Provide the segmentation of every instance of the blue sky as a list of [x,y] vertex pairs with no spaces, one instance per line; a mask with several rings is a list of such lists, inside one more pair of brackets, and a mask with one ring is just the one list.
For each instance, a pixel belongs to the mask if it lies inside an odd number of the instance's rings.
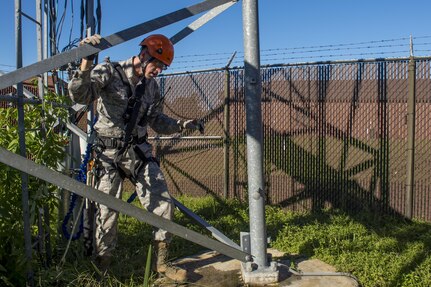
[[[262,64],[306,61],[369,58],[380,57],[401,57],[408,56],[408,39],[411,34],[414,38],[416,55],[431,55],[431,18],[428,13],[431,9],[431,0],[363,0],[359,1],[347,0],[259,0],[260,43]],[[213,66],[224,66],[234,51],[238,52],[234,65],[241,65],[243,46],[242,19],[242,0],[176,45],[176,58],[171,70],[185,69],[192,70],[209,68]],[[133,0],[111,1],[102,1],[102,37],[202,1],[196,0],[163,0],[153,1]],[[0,0],[3,4],[0,13],[0,36],[3,40],[0,46],[0,70],[7,71],[13,70],[15,65],[14,0]],[[79,11],[81,0],[69,0],[59,45],[60,50],[68,44],[70,28],[73,27],[71,39],[79,37],[80,16]],[[24,66],[36,62],[36,24],[23,17],[23,56]],[[109,55],[112,60],[122,60],[136,53],[140,37],[100,53],[102,57]],[[193,17],[156,31],[171,36],[198,17]],[[22,8],[26,14],[35,17],[35,0],[22,0]],[[59,13],[63,12],[64,0],[59,0]],[[71,11],[72,2],[74,7],[73,22]]]

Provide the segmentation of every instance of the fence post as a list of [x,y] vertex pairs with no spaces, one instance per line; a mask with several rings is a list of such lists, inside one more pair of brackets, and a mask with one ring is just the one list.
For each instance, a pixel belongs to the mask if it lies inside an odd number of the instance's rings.
[[406,183],[406,191],[405,212],[405,216],[410,219],[413,217],[414,187],[414,160],[415,132],[415,113],[416,95],[415,86],[416,64],[413,56],[411,56],[409,61],[408,70],[408,80],[409,90],[407,106],[407,165],[406,172],[407,170]]
[[225,74],[225,87],[224,110],[224,192],[223,194],[225,199],[228,198],[229,184],[229,172],[230,174],[229,165],[229,160],[230,138],[230,76],[229,69],[230,68],[226,67]]

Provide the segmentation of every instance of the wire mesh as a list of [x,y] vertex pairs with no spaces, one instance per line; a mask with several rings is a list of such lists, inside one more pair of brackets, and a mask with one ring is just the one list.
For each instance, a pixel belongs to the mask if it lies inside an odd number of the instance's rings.
[[201,119],[205,126],[205,135],[200,135],[198,131],[186,131],[181,134],[175,134],[168,138],[162,139],[155,133],[149,135],[155,138],[150,141],[155,148],[155,152],[161,163],[169,189],[174,194],[203,195],[208,194],[223,196],[224,184],[223,144],[224,126],[223,114],[224,106],[224,72],[214,73],[189,73],[171,77],[160,77],[160,83],[161,91],[164,96],[164,113],[171,117],[184,120],[193,119]]
[[[262,88],[263,144],[265,181],[267,202],[295,210],[316,210],[327,207],[341,208],[350,210],[369,209],[379,210],[393,214],[404,214],[406,202],[407,146],[407,102],[409,94],[408,60],[398,60],[357,61],[338,63],[319,63],[268,67],[261,70]],[[247,200],[246,127],[245,123],[244,74],[241,68],[228,69],[228,78],[225,70],[166,75],[159,79],[161,88],[166,93],[165,112],[175,118],[202,118],[206,124],[206,135],[219,137],[215,139],[177,139],[168,141],[154,140],[158,156],[161,160],[171,192],[197,195],[208,194],[222,195],[224,186],[228,189],[228,197]],[[430,111],[429,98],[431,88],[430,75],[430,59],[416,60],[416,128],[414,217],[431,221],[430,206],[430,128],[427,120]],[[228,167],[224,164],[225,148],[228,148]],[[225,112],[229,112],[228,123],[223,122]],[[228,91],[230,96],[229,101],[224,100]],[[229,172],[227,183],[224,172]]]
[[431,128],[429,115],[431,114],[430,98],[431,92],[431,84],[430,79],[431,72],[430,61],[416,61],[416,116],[415,169],[415,182],[414,211],[415,217],[424,220],[431,221],[431,199],[430,184],[431,164]]

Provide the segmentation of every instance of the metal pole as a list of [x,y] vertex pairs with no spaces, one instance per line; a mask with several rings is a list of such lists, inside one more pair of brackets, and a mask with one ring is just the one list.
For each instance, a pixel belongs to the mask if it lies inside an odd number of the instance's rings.
[[230,68],[226,67],[225,76],[225,90],[224,113],[224,191],[223,195],[225,199],[228,198],[229,192],[229,159],[230,137],[230,81],[230,76],[229,69]]
[[250,226],[250,242],[251,252],[254,262],[258,265],[258,269],[263,269],[269,266],[267,258],[267,241],[265,217],[265,196],[263,174],[263,145],[261,103],[261,87],[260,66],[258,16],[258,0],[244,0],[242,9],[243,17],[244,49],[244,66],[246,115],[247,161],[248,183]]
[[229,194],[230,172],[230,166],[229,168],[230,163],[229,159],[230,141],[230,76],[229,67],[233,60],[236,55],[236,50],[230,58],[225,68],[225,91],[224,114],[224,198],[228,198]]
[[408,67],[409,94],[407,106],[407,126],[408,130],[407,141],[407,167],[406,190],[406,198],[405,213],[406,217],[411,219],[413,217],[414,195],[414,164],[415,142],[415,106],[416,102],[415,83],[415,76],[416,68],[415,61],[413,56],[411,56]]
[[[23,217],[26,266],[26,286],[34,286],[34,276],[32,268],[32,245],[31,240],[29,203],[28,184],[28,175],[22,171],[21,176]],[[25,158],[26,156],[25,129],[24,120],[23,97],[23,86],[22,82],[17,83],[18,107],[18,125],[19,139],[20,155]],[[15,0],[15,27],[16,33],[15,37],[16,51],[16,65],[17,69],[22,68],[22,29],[21,0]]]
[[[39,208],[38,211],[39,215],[38,218],[39,222],[38,227],[39,238],[38,239],[39,251],[41,254],[46,253],[46,266],[50,264],[50,254],[51,252],[47,249],[50,249],[49,222],[49,209],[46,205],[44,208]],[[43,53],[43,46],[42,23],[42,0],[36,0],[36,25],[37,47],[37,57],[38,61],[44,60]],[[42,140],[46,140],[46,132],[44,106],[44,80],[43,76],[47,74],[45,73],[38,76],[38,95],[41,100],[42,104],[41,126],[42,132]],[[48,226],[43,224],[48,223]]]
[[[37,46],[37,60],[40,61],[44,59],[43,51],[43,47],[42,26],[42,0],[36,0],[36,24]],[[39,97],[43,102],[44,88],[44,82],[41,74],[38,77],[38,89]]]
[[[83,213],[84,221],[83,225],[84,231],[83,236],[85,252],[86,255],[90,257],[93,252],[94,236],[94,219],[96,207],[95,208],[95,203],[85,198],[81,198],[77,201],[83,200],[87,202],[86,203]],[[94,4],[94,0],[86,0],[86,36],[88,37],[95,34]],[[92,102],[88,107],[87,112],[87,144],[90,143],[91,132],[93,124],[95,118],[94,111],[94,106]],[[74,219],[79,221],[80,214]],[[95,63],[99,57],[96,57]],[[77,141],[79,145],[81,141]],[[81,149],[81,155],[83,152]]]
[[[88,37],[94,34],[95,29],[94,16],[94,0],[87,0],[86,3],[86,13],[87,33],[86,32],[87,36]],[[87,117],[87,133],[89,137],[90,135],[92,123],[94,119],[93,110],[93,104],[90,104],[88,108]]]
[[[47,1],[49,0],[44,0],[43,3],[43,46],[42,44],[43,50],[43,59],[47,59],[48,57],[48,21],[49,17],[48,10],[48,5]],[[43,81],[46,86],[48,86],[48,74],[46,73],[43,74],[44,80],[45,81]]]

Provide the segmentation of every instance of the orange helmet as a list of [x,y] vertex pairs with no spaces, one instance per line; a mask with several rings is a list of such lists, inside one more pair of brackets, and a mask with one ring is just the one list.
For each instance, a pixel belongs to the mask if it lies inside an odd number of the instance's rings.
[[139,45],[143,47],[146,46],[148,50],[149,55],[154,58],[155,58],[163,63],[168,66],[172,63],[174,56],[174,48],[172,43],[166,36],[159,34],[153,34],[144,39]]

